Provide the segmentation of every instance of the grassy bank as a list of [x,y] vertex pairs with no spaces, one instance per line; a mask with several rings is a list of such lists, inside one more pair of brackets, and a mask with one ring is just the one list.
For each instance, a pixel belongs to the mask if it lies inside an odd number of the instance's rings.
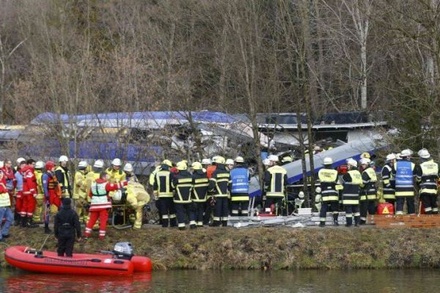
[[[372,227],[352,228],[338,227],[297,229],[282,227],[238,229],[232,228],[201,228],[194,230],[180,231],[176,229],[163,229],[156,226],[151,226],[136,230],[117,230],[109,227],[107,237],[103,242],[91,237],[87,242],[75,244],[75,252],[95,253],[100,250],[110,250],[117,241],[129,241],[133,244],[136,254],[148,256],[152,259],[155,270],[179,269],[196,269],[200,270],[219,269],[270,269],[274,270],[287,269],[321,269],[366,268],[378,269],[387,268],[440,268],[440,229],[381,229]],[[56,250],[56,239],[51,235],[47,240],[42,228],[32,229],[25,229],[13,227],[11,231],[11,237],[0,245],[6,247],[10,245],[23,245],[39,249]],[[3,253],[1,258],[3,267],[6,266]],[[97,231],[92,237],[97,237]]]

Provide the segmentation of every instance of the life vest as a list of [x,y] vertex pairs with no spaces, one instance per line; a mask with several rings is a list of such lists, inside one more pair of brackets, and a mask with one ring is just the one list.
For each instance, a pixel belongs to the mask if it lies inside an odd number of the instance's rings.
[[420,193],[437,194],[437,184],[439,171],[438,164],[433,161],[434,160],[430,160],[422,163],[420,165],[422,171],[420,187]]
[[342,204],[345,205],[355,205],[359,204],[359,193],[360,187],[363,183],[361,173],[357,170],[349,170],[343,177],[343,189]]
[[111,203],[108,199],[107,193],[106,186],[108,182],[99,183],[95,182],[91,184],[91,191],[92,195],[91,202],[90,211],[98,210],[107,209],[112,207]]
[[395,197],[406,196],[414,196],[414,192],[413,173],[414,165],[412,162],[404,160],[398,160],[396,163],[396,167],[395,190]]
[[336,190],[336,186],[338,178],[338,171],[331,169],[323,168],[325,169],[321,169],[318,173],[318,177],[320,181],[321,188],[322,200],[324,202],[334,201],[338,201],[339,199],[339,194]]
[[287,172],[283,167],[275,165],[275,166],[270,167],[267,171],[268,176],[270,177],[269,182],[269,183],[266,187],[266,196],[269,197],[284,197],[285,195],[285,185],[288,183],[284,180],[286,179]]
[[245,167],[235,167],[237,168],[233,168],[230,172],[231,190],[231,201],[248,201],[249,199],[249,170]]

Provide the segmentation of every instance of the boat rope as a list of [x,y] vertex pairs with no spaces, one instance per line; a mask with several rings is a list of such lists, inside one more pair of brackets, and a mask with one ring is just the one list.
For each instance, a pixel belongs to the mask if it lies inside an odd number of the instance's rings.
[[48,235],[47,236],[44,241],[42,245],[39,250],[40,252],[42,250],[49,237],[52,235],[50,234]]

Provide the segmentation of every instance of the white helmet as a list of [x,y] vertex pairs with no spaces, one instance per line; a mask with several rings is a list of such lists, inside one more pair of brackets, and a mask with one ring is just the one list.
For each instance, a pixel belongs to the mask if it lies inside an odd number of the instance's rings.
[[0,161],[0,168],[3,168],[4,166],[4,161]]
[[333,163],[333,162],[332,158],[328,157],[325,157],[323,161],[323,165],[332,165]]
[[121,164],[122,164],[120,159],[118,158],[114,158],[116,159],[113,159],[111,164],[114,166],[121,166]]
[[350,166],[357,167],[357,161],[351,158],[347,160],[347,164]]
[[18,158],[16,161],[18,166],[19,165],[21,164],[19,163],[26,162],[26,159],[22,157]]
[[386,156],[386,161],[392,161],[396,159],[397,158],[395,154],[393,153],[389,154]]
[[104,162],[101,160],[96,160],[94,163],[93,167],[98,168],[103,168],[104,166]]
[[405,149],[401,151],[401,157],[408,157],[412,155],[414,153],[409,149]]
[[268,158],[269,160],[274,162],[278,162],[279,160],[278,156],[274,155],[269,155]]
[[212,160],[208,158],[204,158],[204,160],[203,158],[201,164],[204,165],[209,165],[213,162],[210,161]]
[[122,198],[122,190],[117,190],[113,193],[112,197],[113,201],[117,201],[117,202],[121,200]]
[[126,163],[123,169],[123,171],[129,172],[133,172],[133,168],[132,164],[128,163]]
[[262,163],[264,163],[262,164],[266,166],[270,165],[270,161],[267,157],[266,159],[264,159]]
[[365,158],[365,157],[361,159],[360,162],[361,165],[368,165],[372,162],[371,161],[369,158]]
[[244,163],[244,161],[243,157],[239,156],[238,155],[235,159],[235,162],[238,163]]
[[43,169],[45,164],[43,161],[37,161],[35,165],[35,169]]
[[64,155],[61,155],[59,158],[59,162],[68,162],[68,157]]
[[234,160],[232,159],[227,159],[225,163],[227,165],[234,165]]
[[86,168],[88,165],[87,161],[80,161],[78,164],[78,168]]
[[424,149],[419,150],[418,154],[420,158],[426,159],[430,158],[430,154],[427,149],[423,148]]

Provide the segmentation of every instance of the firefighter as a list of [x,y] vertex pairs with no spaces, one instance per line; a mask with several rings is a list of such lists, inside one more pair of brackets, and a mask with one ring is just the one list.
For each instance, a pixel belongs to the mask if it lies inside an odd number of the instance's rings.
[[196,228],[195,214],[194,207],[191,201],[191,194],[193,185],[193,181],[191,173],[188,170],[186,162],[182,161],[175,164],[178,171],[177,174],[173,177],[173,181],[172,185],[174,192],[173,201],[175,206],[177,218],[177,225],[179,230],[185,230],[186,225],[186,221],[188,218],[190,227],[192,229]]
[[339,226],[338,220],[339,212],[339,194],[336,187],[338,180],[338,172],[332,168],[333,160],[329,157],[325,157],[323,161],[324,168],[320,169],[318,173],[318,177],[320,181],[321,206],[320,209],[320,222],[319,226],[324,227],[325,225],[327,212],[330,205],[333,216],[333,221],[335,226]]
[[383,186],[383,197],[386,202],[391,203],[394,207],[395,201],[395,165],[396,155],[392,153],[386,156],[386,161],[384,167],[382,168],[381,175]]
[[54,222],[54,232],[55,236],[58,241],[57,250],[57,255],[60,256],[72,257],[75,240],[75,236],[77,237],[79,242],[81,239],[81,228],[79,219],[78,215],[71,207],[71,198],[64,198],[62,202],[62,209],[55,215]]
[[239,156],[235,158],[235,166],[230,172],[230,180],[229,184],[231,197],[231,216],[247,216],[249,213],[249,185],[251,176],[248,168],[245,164],[243,157]]
[[207,158],[206,158],[202,159],[202,160],[201,164],[204,172],[206,173],[208,166],[211,165],[212,162],[211,159]]
[[363,183],[361,174],[357,168],[357,161],[353,159],[349,159],[347,162],[348,171],[342,176],[341,181],[343,186],[342,201],[343,206],[346,214],[346,226],[349,227],[353,225],[353,215],[354,219],[355,226],[359,226],[360,219],[359,204],[359,197],[360,187]]
[[415,172],[417,181],[420,187],[419,194],[420,192],[420,198],[424,208],[426,214],[438,214],[437,195],[437,183],[439,179],[439,171],[438,164],[434,162],[428,150],[426,149],[421,149],[418,153],[421,163],[416,166]]
[[[191,166],[193,170],[192,179],[193,179],[192,200],[195,206],[195,219],[197,227],[203,227],[204,223],[205,223],[204,218],[204,214],[206,210],[207,193],[209,184],[209,180],[203,168],[202,164],[198,162],[194,162]],[[210,218],[211,214],[207,215],[206,214],[206,218]],[[209,223],[209,220],[205,221]]]
[[122,188],[127,184],[126,180],[118,183],[112,183],[109,181],[110,177],[107,172],[101,172],[99,178],[94,181],[91,186],[90,191],[88,195],[91,199],[91,204],[89,210],[89,220],[86,225],[84,236],[86,239],[91,236],[92,229],[99,217],[100,224],[99,225],[99,239],[104,240],[106,234],[106,230],[108,219],[108,210],[112,208],[112,204],[110,198],[109,193],[117,190]]
[[227,220],[229,212],[228,202],[229,200],[229,187],[230,175],[228,170],[226,169],[224,157],[220,156],[216,156],[214,161],[216,168],[212,175],[210,179],[209,188],[210,193],[212,194],[215,200],[213,222],[213,226],[227,226]]
[[411,162],[412,150],[406,149],[401,151],[400,155],[400,159],[397,160],[396,165],[395,191],[396,201],[396,215],[403,215],[403,209],[406,200],[408,214],[415,215],[415,206],[414,199],[415,195],[414,186],[414,172],[415,164]]
[[42,215],[43,215],[44,193],[42,183],[42,178],[44,171],[44,162],[42,161],[37,161],[35,165],[35,169],[34,172],[36,180],[37,186],[36,205],[33,215],[33,220],[35,223],[39,223],[43,222]]
[[62,194],[61,187],[55,175],[55,163],[51,161],[47,161],[45,165],[46,172],[42,176],[42,185],[44,193],[45,199],[44,204],[45,202],[44,219],[44,233],[47,234],[53,233],[49,228],[49,222],[51,213],[53,215],[57,213],[59,208],[61,204],[61,200]]
[[37,195],[37,184],[35,175],[34,170],[35,160],[29,158],[26,165],[22,167],[21,172],[23,176],[23,194],[22,192],[23,200],[23,204],[21,212],[20,210],[21,220],[21,227],[35,228],[39,225],[33,222],[33,215],[36,206],[36,202],[35,198]]
[[6,241],[4,239],[9,237],[9,232],[11,224],[13,220],[13,214],[11,208],[11,203],[7,188],[4,182],[5,178],[4,172],[0,169],[0,219],[3,219],[0,223],[0,242]]
[[88,213],[87,208],[88,204],[87,193],[86,194],[87,188],[87,176],[88,172],[87,171],[88,165],[87,161],[80,161],[78,164],[78,168],[76,172],[74,177],[73,198],[75,201],[75,210],[79,218],[80,222],[87,223],[88,219]]
[[227,170],[229,170],[229,171],[233,169],[235,164],[233,159],[227,159],[225,163]]
[[109,176],[109,181],[113,183],[118,183],[125,180],[126,176],[122,169],[121,171],[121,166],[122,164],[120,159],[118,158],[116,158],[112,160],[111,164],[112,166],[106,170],[106,171]]
[[172,181],[173,175],[170,170],[173,165],[170,160],[165,159],[162,163],[159,170],[156,172],[153,189],[155,194],[159,199],[158,204],[159,211],[161,216],[161,221],[162,227],[166,227],[170,226],[173,227],[177,226],[176,219],[176,214],[173,199],[172,185]]
[[370,165],[371,160],[368,158],[363,158],[360,160],[361,168],[361,173],[363,184],[361,187],[360,202],[360,224],[363,225],[367,223],[367,214],[371,215],[370,216],[370,223],[374,223],[374,216],[376,211],[377,189],[376,185],[377,183],[377,176],[375,171]]
[[125,174],[125,177],[128,182],[132,181],[134,182],[138,182],[137,176],[134,174],[134,170],[132,164],[128,163],[127,162],[124,166],[123,170]]
[[63,198],[67,197],[71,198],[72,197],[72,193],[71,182],[72,177],[67,165],[68,161],[68,157],[64,155],[61,155],[59,159],[59,165],[55,170],[55,176],[56,176],[61,188]]
[[277,156],[273,155],[268,156],[269,162],[269,167],[266,171],[264,177],[264,187],[266,195],[265,207],[265,211],[272,214],[277,212],[278,208],[281,207],[283,199],[285,198],[286,189],[287,181],[287,171],[282,167],[276,164],[279,160]]

